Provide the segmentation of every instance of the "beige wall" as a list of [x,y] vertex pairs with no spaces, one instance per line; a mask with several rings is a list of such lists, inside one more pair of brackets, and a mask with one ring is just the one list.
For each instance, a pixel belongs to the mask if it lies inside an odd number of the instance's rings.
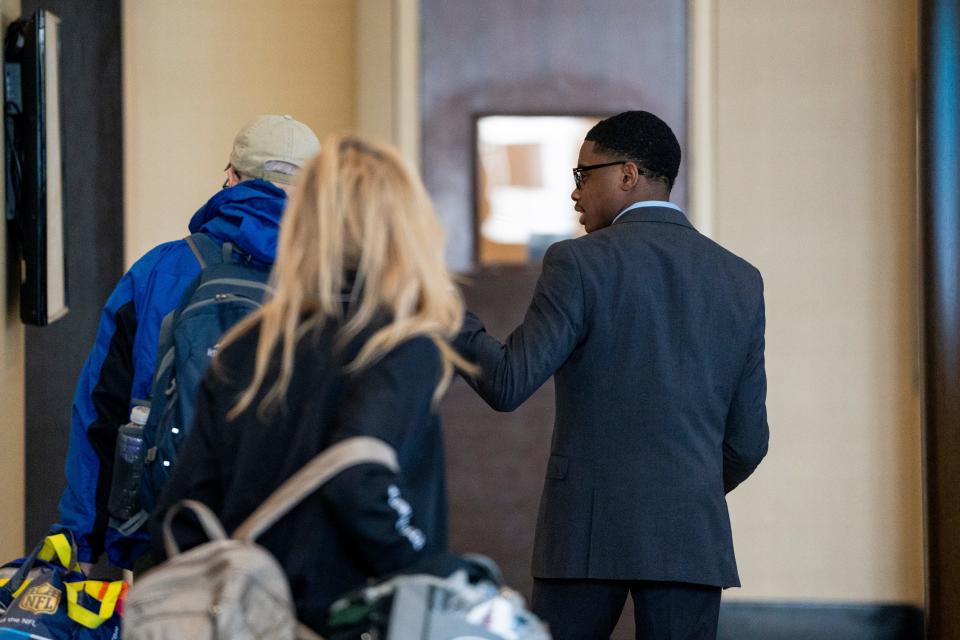
[[281,3],[264,0],[123,0],[124,165],[125,169],[125,257],[128,265],[159,242],[184,237],[190,216],[220,187],[234,133],[249,119],[260,113],[288,113],[312,126],[321,139],[328,133],[350,129],[355,125],[355,5],[353,0],[285,0]]
[[[24,436],[24,331],[19,319],[18,300],[9,298],[7,288],[4,284],[0,289],[0,307],[3,311],[3,320],[0,329],[0,405],[3,409],[3,419],[0,425],[0,466],[8,483],[0,493],[0,552],[0,562],[23,554],[24,538]],[[5,33],[8,23],[20,15],[20,0],[0,0],[0,25]],[[0,283],[7,283],[7,257],[6,234],[0,235]],[[0,184],[0,196],[3,188]]]
[[730,497],[743,589],[727,592],[729,598],[820,599],[922,602],[922,531],[915,263],[913,73],[916,62],[914,0],[694,0],[694,22],[710,11],[712,56],[693,58],[713,65],[709,74],[692,73],[702,86],[693,92],[694,158],[703,157],[695,183],[709,189],[695,218],[722,243],[756,264],[765,276],[771,448],[757,474]]
[[397,146],[409,163],[419,167],[420,119],[419,108],[419,0],[357,0],[356,41],[357,129],[361,134]]

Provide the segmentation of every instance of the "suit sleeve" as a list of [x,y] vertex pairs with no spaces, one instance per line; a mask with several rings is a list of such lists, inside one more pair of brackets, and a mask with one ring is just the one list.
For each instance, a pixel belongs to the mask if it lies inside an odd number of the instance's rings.
[[723,446],[723,474],[725,491],[729,493],[754,472],[767,452],[769,436],[765,401],[767,388],[764,359],[765,339],[765,313],[761,285],[760,304],[753,323],[749,352],[727,416]]
[[[332,443],[354,436],[370,436],[383,440],[399,451],[414,431],[423,427],[432,410],[432,396],[441,374],[440,356],[431,339],[419,337],[400,345],[377,362],[351,377],[348,389],[340,403]],[[417,516],[406,496],[402,472],[398,474],[380,465],[366,464],[347,469],[325,485],[322,494],[330,506],[339,527],[351,533],[352,549],[361,564],[375,577],[398,571],[424,559],[426,550],[434,547],[417,524]],[[442,460],[442,452],[419,451],[419,458]]]
[[583,333],[586,313],[582,281],[578,264],[572,248],[573,240],[553,244],[547,251],[535,292],[522,324],[513,331],[504,343],[489,335],[480,320],[468,311],[462,329],[454,345],[461,355],[479,366],[481,372],[475,377],[468,377],[467,381],[492,408],[499,411],[511,411],[517,408],[560,368],[574,350]]

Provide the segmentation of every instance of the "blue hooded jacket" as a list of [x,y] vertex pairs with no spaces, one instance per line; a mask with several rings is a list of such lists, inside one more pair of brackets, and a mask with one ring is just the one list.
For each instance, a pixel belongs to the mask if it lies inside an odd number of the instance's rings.
[[[144,531],[127,538],[109,526],[108,503],[117,430],[129,420],[130,410],[137,400],[149,399],[162,319],[177,306],[185,290],[200,272],[200,266],[186,241],[179,240],[159,245],[137,261],[117,284],[102,312],[95,342],[82,371],[73,401],[69,445],[65,467],[67,485],[59,503],[60,523],[74,532],[81,562],[95,562],[105,549],[112,564],[126,568],[150,546]],[[264,180],[251,180],[217,192],[190,220],[189,231],[207,233],[220,243],[229,242],[259,263],[271,266],[275,259],[279,224],[286,201],[285,191]]]

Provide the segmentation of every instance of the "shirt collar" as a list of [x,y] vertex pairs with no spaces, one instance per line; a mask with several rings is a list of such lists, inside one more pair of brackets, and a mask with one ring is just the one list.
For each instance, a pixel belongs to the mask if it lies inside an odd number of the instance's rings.
[[683,214],[683,211],[680,207],[673,203],[668,201],[662,201],[648,200],[634,203],[621,210],[611,223],[612,224],[616,223],[622,216],[628,212],[636,209],[649,207],[668,208],[673,209]]

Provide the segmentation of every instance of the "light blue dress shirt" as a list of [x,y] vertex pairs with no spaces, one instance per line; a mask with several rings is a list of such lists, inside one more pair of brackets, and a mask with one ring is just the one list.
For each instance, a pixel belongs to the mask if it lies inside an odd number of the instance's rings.
[[673,209],[678,211],[684,213],[682,209],[674,203],[667,201],[640,201],[632,204],[625,208],[615,217],[611,223],[612,224],[616,223],[618,219],[626,213],[632,210],[645,207],[664,207]]

